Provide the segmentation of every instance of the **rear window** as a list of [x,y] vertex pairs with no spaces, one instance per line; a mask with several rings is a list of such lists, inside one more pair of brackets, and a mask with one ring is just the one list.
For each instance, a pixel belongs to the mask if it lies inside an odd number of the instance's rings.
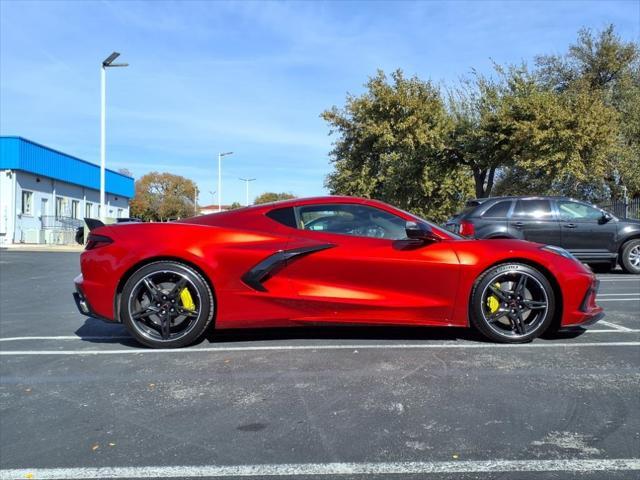
[[297,228],[294,210],[293,207],[287,207],[283,208],[280,208],[269,211],[266,215],[270,218],[286,226],[293,228]]
[[549,200],[517,200],[513,216],[516,217],[523,218],[541,219],[550,218],[552,214]]
[[482,217],[500,218],[504,218],[506,217],[511,206],[511,201],[500,201],[495,204],[483,213]]

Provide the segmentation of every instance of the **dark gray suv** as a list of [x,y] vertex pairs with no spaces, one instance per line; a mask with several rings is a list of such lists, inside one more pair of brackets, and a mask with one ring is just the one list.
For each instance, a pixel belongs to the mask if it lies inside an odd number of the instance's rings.
[[499,238],[510,238],[526,240],[563,247],[583,262],[588,263],[597,271],[607,271],[619,263],[626,272],[640,274],[640,220],[619,219],[610,213],[593,205],[566,197],[494,197],[468,201],[464,210],[446,223],[446,229],[468,237],[488,239]]

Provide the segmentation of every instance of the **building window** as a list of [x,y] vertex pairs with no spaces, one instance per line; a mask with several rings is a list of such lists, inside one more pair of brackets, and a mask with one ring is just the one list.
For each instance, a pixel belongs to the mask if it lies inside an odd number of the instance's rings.
[[76,219],[78,218],[79,208],[79,201],[77,200],[72,200],[71,209],[71,216],[72,218]]
[[101,206],[99,203],[97,206],[97,218],[101,218]]
[[92,211],[92,203],[88,202],[86,202],[85,207],[85,218],[93,218],[91,217]]
[[64,198],[60,197],[56,197],[55,210],[55,217],[58,218],[62,217],[64,213],[65,207],[65,203]]
[[118,218],[122,218],[123,214],[123,209],[119,208],[118,210],[117,208],[117,216]]
[[24,190],[22,192],[22,215],[32,215],[33,209],[33,192]]

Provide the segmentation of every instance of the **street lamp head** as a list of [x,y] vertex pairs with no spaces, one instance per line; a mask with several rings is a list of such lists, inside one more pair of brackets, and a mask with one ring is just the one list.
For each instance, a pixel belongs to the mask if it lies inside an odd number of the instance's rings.
[[103,67],[106,67],[111,65],[114,60],[120,56],[120,53],[116,52],[114,52],[102,62]]
[[232,152],[223,152],[225,153],[220,153],[219,156],[222,157],[226,156],[231,155],[234,153]]

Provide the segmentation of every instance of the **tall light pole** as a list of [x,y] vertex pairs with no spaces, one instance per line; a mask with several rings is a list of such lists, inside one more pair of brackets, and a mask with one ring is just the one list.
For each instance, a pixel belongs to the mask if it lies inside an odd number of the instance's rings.
[[218,156],[218,212],[222,212],[222,188],[221,167],[221,161],[223,157],[233,154],[233,152],[225,152],[223,153],[219,153]]
[[246,201],[245,205],[248,206],[249,204],[249,183],[256,180],[256,178],[240,178],[240,180],[245,182],[246,192]]
[[100,219],[104,222],[106,216],[105,193],[105,180],[106,158],[106,69],[112,67],[125,67],[129,65],[125,63],[114,64],[113,61],[121,55],[117,52],[114,52],[102,62],[101,69],[101,128],[100,151],[101,162],[100,167]]

